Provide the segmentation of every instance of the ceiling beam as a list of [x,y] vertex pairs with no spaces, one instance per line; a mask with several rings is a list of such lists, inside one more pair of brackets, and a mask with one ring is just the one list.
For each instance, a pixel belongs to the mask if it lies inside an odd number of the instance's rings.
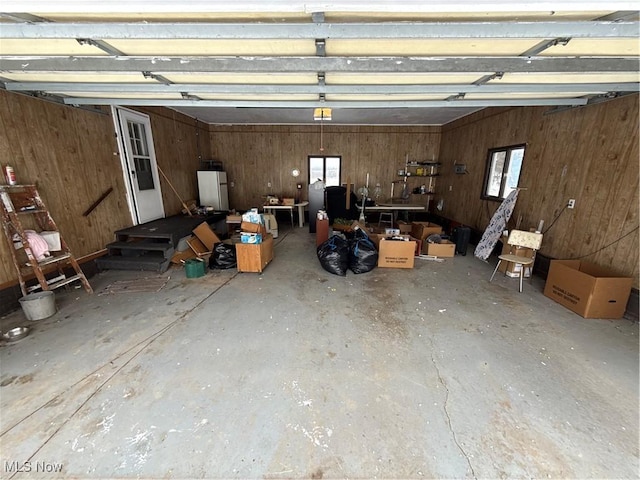
[[153,12],[176,13],[190,12],[197,13],[213,12],[224,13],[250,12],[283,13],[309,13],[318,11],[335,12],[401,12],[412,13],[423,12],[427,13],[438,12],[477,12],[481,13],[494,12],[576,12],[593,11],[602,12],[604,5],[609,10],[637,10],[637,2],[612,0],[603,5],[602,0],[533,0],[516,4],[511,0],[431,0],[427,2],[423,0],[369,0],[365,2],[358,0],[345,0],[329,2],[325,0],[307,0],[303,2],[288,0],[272,0],[268,2],[257,0],[237,0],[233,2],[204,0],[191,0],[183,2],[172,0],[111,0],[107,2],[88,2],[84,0],[58,0],[54,2],[50,0],[3,0],[2,11],[18,12],[75,13],[79,12],[98,13],[136,13]]
[[173,57],[169,56],[145,57],[93,57],[81,56],[75,57],[53,56],[0,56],[0,73],[13,72],[29,73],[34,72],[127,72],[182,73],[227,72],[277,72],[281,73],[318,72],[419,73],[468,73],[491,74],[495,72],[534,73],[579,73],[638,72],[640,64],[638,57],[211,57]]
[[149,23],[92,22],[88,23],[4,23],[0,32],[0,38],[31,39],[67,39],[84,38],[98,40],[121,39],[316,39],[385,39],[500,38],[510,39],[523,38],[637,38],[639,22],[599,21],[559,21],[555,22],[389,22],[367,23],[185,23],[181,22]]
[[503,84],[428,84],[328,85],[324,83],[324,79],[319,76],[319,84],[190,84],[186,83],[174,84],[140,83],[42,82],[16,82],[6,81],[5,88],[9,91],[46,91],[63,93],[67,92],[106,93],[174,93],[187,92],[201,94],[320,94],[438,94],[461,93],[539,93],[544,94],[555,93],[620,92],[639,92],[640,84],[636,82],[622,83],[597,83],[569,84],[565,83]]
[[322,101],[279,101],[259,100],[255,101],[241,100],[220,100],[156,99],[100,98],[72,97],[64,97],[65,104],[76,105],[116,105],[139,106],[160,106],[225,107],[248,108],[314,108],[320,106],[332,108],[347,108],[364,109],[387,108],[470,107],[511,106],[532,106],[583,105],[587,103],[588,98],[520,99],[454,100],[413,101]]

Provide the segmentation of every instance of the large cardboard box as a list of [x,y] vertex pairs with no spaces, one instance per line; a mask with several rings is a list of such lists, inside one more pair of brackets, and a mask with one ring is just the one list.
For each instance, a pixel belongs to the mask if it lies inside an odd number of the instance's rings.
[[396,222],[401,234],[411,234],[412,230],[412,224],[406,222],[402,220],[399,220]]
[[[504,235],[500,238],[503,246],[500,254],[511,254],[530,258],[534,253],[532,249],[508,245],[507,241],[509,237]],[[499,271],[510,277],[519,277],[522,265],[511,262],[502,261],[499,267]],[[533,269],[533,264],[524,267],[524,277],[530,277]]]
[[614,319],[621,318],[624,314],[630,293],[633,279],[629,277],[623,277],[610,270],[591,263],[578,260],[551,260],[550,266],[543,294],[585,318],[601,318]]
[[429,222],[412,222],[411,227],[411,236],[424,242],[424,241],[429,235],[436,234],[443,234],[442,226]]
[[422,249],[422,241],[415,238],[410,235],[401,234],[399,235],[389,235],[375,231],[379,229],[370,229],[365,231],[369,237],[373,242],[378,250],[380,249],[380,239],[392,237],[401,238],[414,242],[416,248],[414,254],[416,256],[420,256]]
[[382,236],[378,238],[378,249],[379,253],[377,266],[385,268],[414,268],[415,253],[417,246],[416,242],[413,240],[404,241],[400,240],[391,240]]
[[261,273],[269,262],[273,259],[273,235],[264,233],[262,243],[258,244],[246,244],[240,243],[236,244],[237,270],[240,272],[256,272]]
[[425,242],[425,246],[426,254],[439,257],[455,257],[455,243],[448,240],[442,240],[441,243],[429,243]]
[[193,231],[193,233],[204,245],[210,254],[211,253],[215,244],[222,242],[219,238],[211,228],[207,222],[203,222],[197,227]]

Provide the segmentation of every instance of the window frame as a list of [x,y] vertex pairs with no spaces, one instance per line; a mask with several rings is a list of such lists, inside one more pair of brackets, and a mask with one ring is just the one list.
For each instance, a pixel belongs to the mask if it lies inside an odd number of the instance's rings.
[[[518,144],[494,148],[488,150],[485,166],[485,171],[481,195],[481,199],[486,200],[502,202],[506,197],[504,194],[506,186],[507,176],[512,158],[512,152],[519,149],[523,149],[522,162],[524,162],[526,151],[526,143],[521,144]],[[495,154],[501,152],[505,152],[505,161],[502,167],[501,180],[498,196],[490,195],[487,192],[489,187],[489,183],[493,158]],[[521,165],[518,177],[518,187],[522,171],[522,165]]]

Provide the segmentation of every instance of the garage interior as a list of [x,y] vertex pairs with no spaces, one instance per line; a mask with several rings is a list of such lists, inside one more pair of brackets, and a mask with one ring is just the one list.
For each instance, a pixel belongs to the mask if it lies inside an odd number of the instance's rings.
[[[30,327],[29,336],[0,347],[1,468],[6,478],[234,478],[636,478],[639,468],[638,222],[639,150],[639,15],[630,2],[553,2],[470,2],[234,2],[131,2],[92,5],[82,2],[4,1],[0,15],[0,143],[3,167],[12,166],[18,184],[35,185],[91,284],[93,294],[73,284],[55,290],[56,314],[38,321],[26,320],[10,242],[0,240],[0,328]],[[310,157],[340,157],[340,183],[349,183],[355,194],[380,184],[380,197],[393,201],[392,185],[420,186],[420,180],[398,174],[412,162],[439,164],[432,192],[411,194],[408,201],[425,207],[403,218],[440,224],[447,235],[457,226],[471,227],[469,253],[442,259],[415,257],[414,268],[377,268],[362,274],[333,275],[323,269],[316,254],[317,235],[310,231],[311,210],[294,222],[280,210],[272,260],[262,272],[212,269],[193,279],[179,263],[161,272],[98,268],[115,233],[162,218],[185,217],[184,205],[200,198],[196,172],[215,162],[227,175],[229,208],[239,213],[264,206],[268,197],[310,199]],[[540,229],[545,237],[521,294],[517,278],[499,275],[489,283],[501,243],[486,262],[473,254],[503,199],[487,196],[489,151],[516,146],[524,148],[517,201],[505,229]],[[583,260],[632,280],[622,318],[584,318],[544,294],[550,268],[558,260]],[[159,200],[144,206],[158,209],[147,218],[128,167],[120,121],[135,118],[147,127],[156,167],[151,173]],[[226,211],[203,216],[221,240],[227,237]],[[331,110],[330,118],[313,119],[317,108]],[[378,226],[378,214],[370,212],[364,222]]]

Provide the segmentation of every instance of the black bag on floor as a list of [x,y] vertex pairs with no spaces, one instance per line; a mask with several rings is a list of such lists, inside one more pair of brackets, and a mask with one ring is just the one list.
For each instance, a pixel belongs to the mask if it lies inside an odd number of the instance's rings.
[[346,276],[346,272],[348,267],[349,251],[349,246],[347,240],[334,235],[317,247],[317,255],[322,267],[330,273],[342,276]]
[[356,274],[369,272],[376,267],[378,259],[378,252],[375,245],[367,235],[359,229],[357,229],[352,240],[351,239],[349,250],[349,261],[348,265],[350,270]]
[[235,268],[237,264],[235,246],[222,243],[216,243],[214,247],[212,254],[209,261],[209,268],[214,269],[224,269]]

